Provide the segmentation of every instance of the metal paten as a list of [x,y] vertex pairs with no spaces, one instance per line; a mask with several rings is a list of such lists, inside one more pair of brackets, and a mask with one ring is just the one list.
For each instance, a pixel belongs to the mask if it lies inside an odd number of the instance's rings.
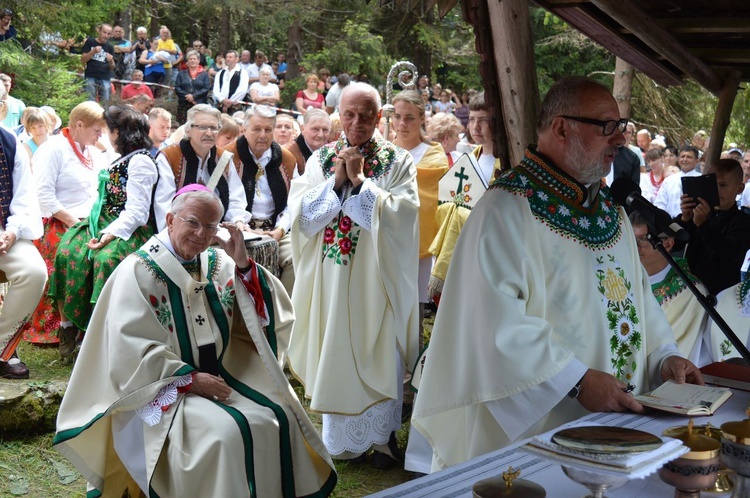
[[[415,89],[418,81],[419,76],[417,71],[417,67],[412,63],[408,61],[398,61],[389,70],[386,81],[386,102],[382,107],[383,116],[386,118],[384,129],[384,138],[389,141],[390,120],[396,110],[392,103],[394,78],[397,74],[397,81],[400,87],[404,90],[408,90]],[[398,69],[403,69],[400,73]]]
[[[750,498],[750,419],[746,419],[742,421],[728,422],[721,425],[721,449],[720,458],[721,462],[729,468],[737,472],[734,489],[731,498]],[[750,417],[750,408],[746,412]]]

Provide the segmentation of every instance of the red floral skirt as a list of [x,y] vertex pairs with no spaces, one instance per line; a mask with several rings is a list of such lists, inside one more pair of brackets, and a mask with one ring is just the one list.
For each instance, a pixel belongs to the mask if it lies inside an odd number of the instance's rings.
[[[34,313],[24,328],[23,340],[37,344],[55,344],[59,343],[57,332],[60,325],[60,317],[56,306],[48,296],[48,283],[44,290],[43,295]],[[34,242],[46,264],[48,277],[53,273],[55,256],[59,242],[68,228],[57,218],[43,218],[44,226],[44,233],[42,237]]]

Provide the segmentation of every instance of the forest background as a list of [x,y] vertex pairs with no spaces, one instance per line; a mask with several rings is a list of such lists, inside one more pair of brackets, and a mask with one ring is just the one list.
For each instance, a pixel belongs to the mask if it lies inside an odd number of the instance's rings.
[[[76,72],[81,70],[79,56],[57,54],[39,40],[75,38],[80,41],[95,34],[96,25],[103,22],[118,23],[134,36],[136,26],[146,26],[155,37],[161,24],[170,27],[174,39],[184,50],[193,39],[201,39],[215,54],[230,49],[263,50],[273,60],[278,53],[286,53],[288,62],[287,85],[282,95],[282,105],[290,105],[296,92],[303,87],[303,74],[326,67],[334,75],[345,72],[355,75],[365,74],[374,85],[383,87],[389,69],[396,61],[409,60],[417,66],[419,72],[457,92],[482,88],[473,30],[462,18],[459,5],[440,20],[435,9],[426,13],[407,9],[406,2],[392,2],[391,6],[381,8],[376,0],[192,0],[5,0],[2,5],[15,11],[13,23],[21,38],[33,42],[25,52],[11,43],[0,43],[0,71],[13,73],[17,86],[13,94],[29,105],[53,105],[65,122],[68,110],[84,98]],[[611,87],[614,79],[615,57],[550,13],[529,4],[539,89],[542,98],[554,80],[569,74],[588,75]],[[636,72],[632,93],[632,119],[639,129],[663,130],[671,143],[681,145],[699,129],[710,130],[717,102],[716,98],[691,81],[680,87],[665,88]],[[750,145],[750,96],[743,85],[736,98],[724,149],[731,142],[743,147]]]

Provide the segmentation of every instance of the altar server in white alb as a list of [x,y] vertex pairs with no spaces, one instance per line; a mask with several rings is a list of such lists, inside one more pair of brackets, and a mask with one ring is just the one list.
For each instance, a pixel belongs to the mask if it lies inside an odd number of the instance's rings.
[[307,162],[304,175],[292,181],[289,204],[292,215],[292,244],[296,281],[292,298],[297,318],[293,330],[289,353],[290,365],[295,375],[302,381],[312,409],[323,413],[323,439],[329,452],[337,459],[362,458],[372,446],[376,451],[373,463],[381,468],[396,465],[399,459],[394,431],[400,428],[404,368],[416,361],[418,330],[417,276],[419,243],[417,218],[419,207],[415,166],[408,152],[375,135],[379,117],[380,97],[374,88],[363,83],[354,83],[346,87],[341,96],[340,113],[344,134],[339,140],[318,149]]
[[623,145],[627,120],[620,119],[617,104],[606,88],[585,77],[568,77],[555,84],[545,97],[538,122],[538,146],[529,146],[520,164],[500,177],[482,197],[463,228],[450,265],[411,422],[425,435],[433,450],[432,470],[445,468],[578,418],[588,411],[644,411],[626,390],[629,383],[637,394],[647,391],[667,379],[703,383],[697,367],[679,355],[673,334],[651,290],[648,277],[639,260],[635,237],[623,209],[615,205],[601,179],[607,174],[619,146]]

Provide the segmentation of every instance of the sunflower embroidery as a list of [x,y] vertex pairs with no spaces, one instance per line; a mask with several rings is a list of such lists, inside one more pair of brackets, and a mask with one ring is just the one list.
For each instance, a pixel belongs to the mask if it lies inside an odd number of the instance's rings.
[[598,282],[597,288],[602,296],[602,303],[605,309],[608,327],[611,332],[610,340],[611,364],[614,376],[626,383],[631,380],[638,367],[633,355],[642,348],[642,336],[639,330],[639,320],[632,291],[632,283],[626,278],[624,270],[617,263],[613,256],[606,255],[607,262],[605,266],[605,256],[597,257],[596,275]]

